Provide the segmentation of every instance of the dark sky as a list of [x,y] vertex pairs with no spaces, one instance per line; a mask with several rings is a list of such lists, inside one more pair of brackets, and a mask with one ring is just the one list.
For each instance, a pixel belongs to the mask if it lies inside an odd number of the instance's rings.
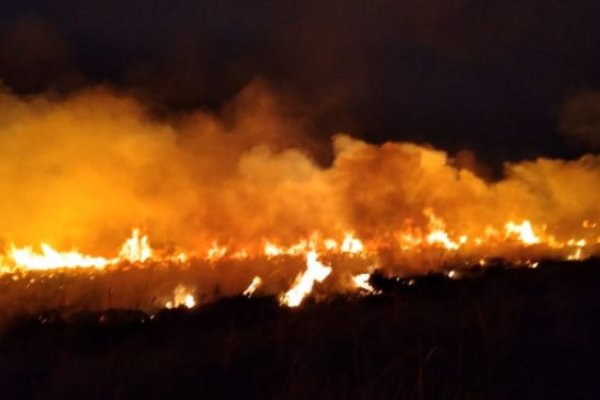
[[260,78],[310,112],[317,130],[326,135],[342,129],[376,142],[390,139],[426,142],[450,150],[471,149],[492,164],[502,160],[528,158],[538,155],[574,157],[587,149],[573,144],[558,130],[560,105],[571,95],[600,88],[600,2],[593,0],[398,0],[394,1],[320,0],[285,1],[117,0],[16,0],[0,2],[0,78],[17,93],[59,92],[64,94],[92,84],[107,84],[137,93],[164,111],[219,107],[249,82]]

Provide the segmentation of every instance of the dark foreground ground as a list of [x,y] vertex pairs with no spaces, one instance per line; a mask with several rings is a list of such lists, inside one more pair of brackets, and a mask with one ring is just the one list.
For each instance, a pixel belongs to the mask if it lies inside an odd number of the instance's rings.
[[600,399],[600,259],[579,263],[541,263],[537,269],[495,267],[456,281],[440,276],[422,277],[411,283],[377,276],[372,281],[384,292],[379,296],[338,298],[293,310],[281,309],[272,298],[233,298],[192,310],[164,311],[153,316],[134,311],[116,310],[63,317],[50,313],[17,319],[0,337],[0,398],[71,399],[395,399]]

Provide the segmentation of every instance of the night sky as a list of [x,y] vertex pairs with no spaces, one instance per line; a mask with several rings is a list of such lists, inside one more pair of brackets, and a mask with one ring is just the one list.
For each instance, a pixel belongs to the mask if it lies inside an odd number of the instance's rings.
[[[218,109],[250,82],[263,81],[309,119],[316,135],[328,136],[342,130],[371,141],[406,140],[428,143],[455,152],[462,149],[472,150],[489,165],[499,165],[501,161],[546,156],[571,158],[597,149],[600,121],[600,3],[592,0],[575,1],[537,0],[470,1],[466,0],[336,1],[311,1],[250,2],[246,0],[207,1],[191,0],[170,1],[158,0],[68,0],[10,1],[0,3],[0,79],[17,94],[47,93],[66,94],[94,85],[103,85],[141,97],[159,114],[199,109]],[[581,125],[588,139],[575,138]]]

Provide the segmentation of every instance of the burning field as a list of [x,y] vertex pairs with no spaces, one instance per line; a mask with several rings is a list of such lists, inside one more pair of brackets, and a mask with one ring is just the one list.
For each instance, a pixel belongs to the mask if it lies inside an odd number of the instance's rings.
[[[375,144],[339,132],[328,143],[315,138],[303,122],[286,113],[278,98],[260,85],[251,85],[219,113],[198,112],[158,117],[133,98],[100,88],[57,99],[50,96],[19,97],[5,91],[0,98],[0,390],[9,398],[164,398],[189,394],[212,398],[509,398],[575,394],[582,398],[594,391],[588,370],[582,367],[598,354],[593,344],[596,336],[598,259],[600,252],[600,157],[590,154],[571,160],[541,158],[505,164],[501,177],[491,177],[470,151],[451,154],[424,144],[391,141]],[[499,375],[504,387],[494,384]]]
[[600,399],[596,367],[600,353],[600,3],[530,0],[479,2],[457,0],[247,2],[239,0],[21,1],[0,4],[0,399],[398,399]]
[[321,150],[325,146],[309,134],[302,122],[286,114],[274,95],[260,85],[249,86],[219,114],[200,112],[160,119],[151,116],[137,100],[102,89],[89,90],[60,100],[45,96],[21,98],[5,91],[1,96],[0,175],[0,304],[3,320],[22,312],[34,313],[49,309],[70,311],[121,308],[149,311],[165,308],[200,306],[225,296],[275,295],[282,306],[297,307],[309,296],[322,299],[337,293],[374,293],[368,279],[373,272],[401,276],[443,271],[451,276],[472,266],[484,267],[498,258],[526,267],[535,267],[541,259],[582,260],[600,253],[600,157],[590,154],[575,160],[539,159],[505,164],[502,177],[491,180],[470,152],[453,155],[429,146],[402,142],[372,144],[345,134],[333,135],[330,155]]

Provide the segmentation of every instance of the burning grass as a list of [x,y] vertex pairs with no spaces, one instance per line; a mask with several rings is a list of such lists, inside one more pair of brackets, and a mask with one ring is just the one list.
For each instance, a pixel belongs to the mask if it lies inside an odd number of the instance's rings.
[[[74,309],[100,310],[113,307],[146,310],[176,307],[181,304],[192,306],[216,300],[220,297],[245,293],[249,296],[255,293],[278,295],[282,305],[298,307],[317,285],[322,293],[332,294],[353,291],[374,292],[367,280],[374,271],[399,275],[445,270],[455,267],[486,266],[494,256],[501,256],[514,263],[534,267],[541,258],[579,260],[597,253],[599,244],[594,241],[597,225],[584,221],[584,228],[588,230],[586,238],[560,240],[544,231],[536,232],[529,221],[505,223],[504,232],[489,228],[484,240],[446,231],[446,223],[429,208],[423,211],[429,221],[426,230],[407,230],[399,235],[399,242],[365,241],[348,232],[339,238],[325,237],[318,232],[288,245],[265,239],[245,245],[220,245],[214,242],[203,252],[188,251],[176,246],[153,248],[148,236],[135,229],[115,257],[103,257],[84,254],[76,250],[60,251],[42,243],[40,253],[29,247],[18,248],[12,244],[1,259],[3,265],[0,269],[0,304],[5,318],[22,311],[34,312],[47,308],[68,311]],[[449,271],[451,277],[457,273]]]

